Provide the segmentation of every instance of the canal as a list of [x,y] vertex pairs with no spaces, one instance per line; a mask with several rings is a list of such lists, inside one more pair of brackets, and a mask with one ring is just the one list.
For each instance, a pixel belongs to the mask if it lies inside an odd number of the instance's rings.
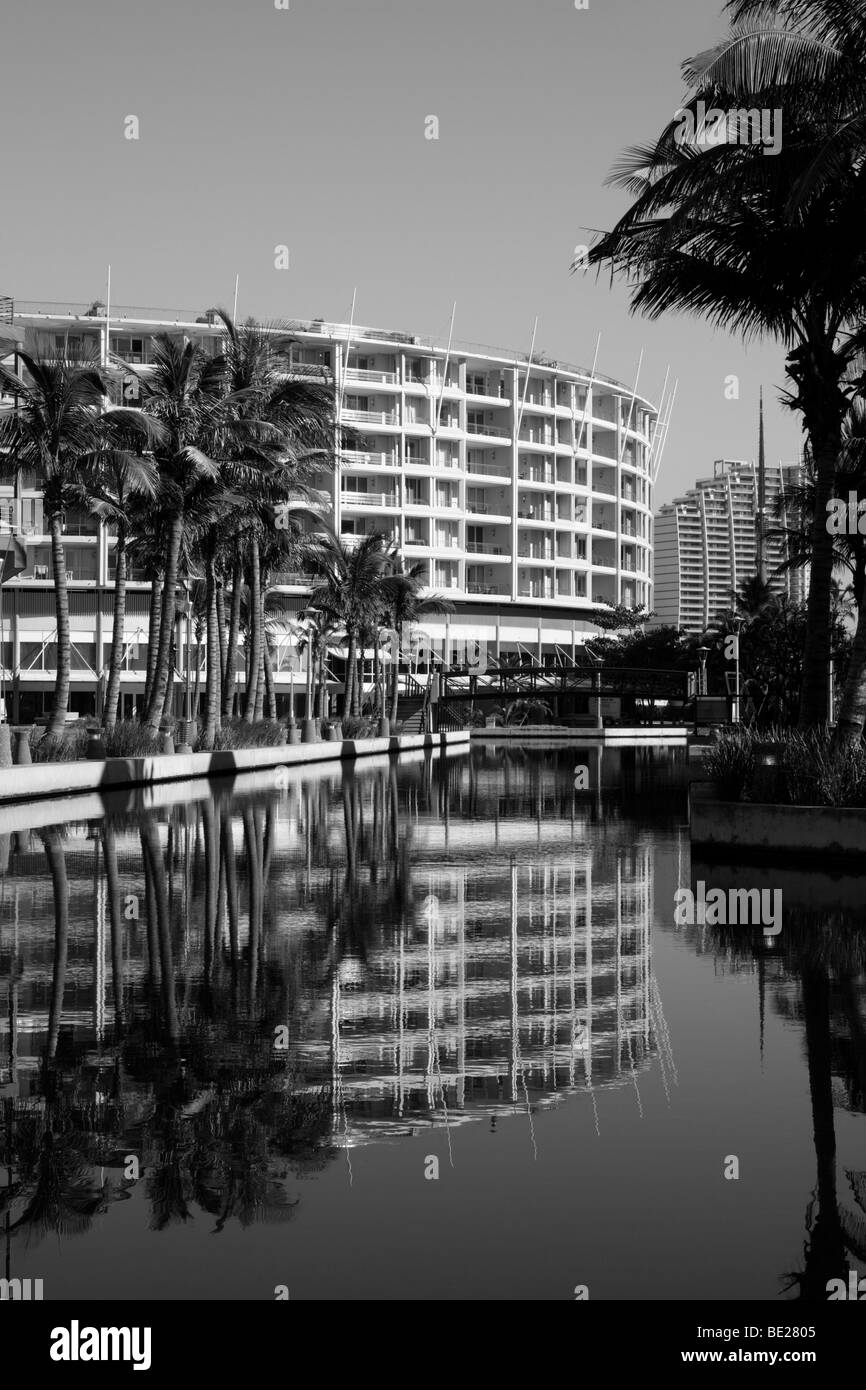
[[575,1299],[826,1299],[826,1281],[866,1261],[866,939],[862,910],[818,911],[788,898],[781,933],[674,924],[675,893],[691,883],[685,751],[490,742],[440,756],[419,754],[156,789],[106,800],[104,811],[54,825],[46,802],[7,814],[0,840],[0,1238],[5,1277],[42,1279],[45,1299]]

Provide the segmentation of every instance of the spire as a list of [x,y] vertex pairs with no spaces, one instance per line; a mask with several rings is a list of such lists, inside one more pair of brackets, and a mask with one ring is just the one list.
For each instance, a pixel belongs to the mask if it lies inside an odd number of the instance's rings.
[[762,386],[759,390],[759,435],[758,458],[758,477],[757,481],[758,501],[756,520],[756,575],[762,583],[766,582],[765,548],[764,543],[765,512],[766,500],[766,478],[763,399]]

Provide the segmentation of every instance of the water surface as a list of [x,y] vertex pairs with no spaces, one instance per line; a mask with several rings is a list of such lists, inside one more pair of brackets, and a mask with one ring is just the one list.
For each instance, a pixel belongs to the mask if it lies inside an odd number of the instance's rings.
[[[286,787],[272,773],[130,797],[89,818],[51,826],[45,806],[22,810],[19,830],[0,836],[0,1095],[0,1232],[6,1276],[43,1278],[46,1298],[272,1299],[282,1285],[293,1299],[571,1298],[580,1284],[596,1299],[825,1298],[826,1279],[863,1266],[866,1249],[866,994],[862,910],[809,908],[789,896],[781,936],[674,926],[674,891],[691,882],[683,751],[488,745],[465,752],[293,771]],[[589,768],[590,791],[575,790],[577,766]],[[727,869],[745,887],[757,871]],[[724,1177],[735,1156],[740,1178]]]

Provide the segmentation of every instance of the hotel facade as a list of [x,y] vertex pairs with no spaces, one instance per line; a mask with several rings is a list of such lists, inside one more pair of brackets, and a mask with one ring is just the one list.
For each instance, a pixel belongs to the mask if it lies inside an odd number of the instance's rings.
[[[757,463],[717,459],[712,478],[701,479],[683,496],[663,505],[655,518],[654,574],[655,582],[654,625],[673,625],[697,633],[703,633],[718,613],[733,606],[732,594],[758,570],[759,473]],[[779,569],[788,558],[788,548],[778,529],[793,525],[794,517],[788,516],[791,494],[803,475],[799,464],[779,463],[765,466],[764,500],[764,570],[772,592],[800,603],[804,598],[805,580],[803,569]]]
[[[314,320],[280,325],[281,336],[291,336],[286,370],[334,387],[339,466],[317,480],[337,531],[346,538],[378,531],[399,546],[407,563],[421,563],[428,590],[449,596],[455,612],[423,623],[423,640],[447,665],[477,660],[481,648],[489,659],[573,660],[579,647],[596,632],[591,610],[603,603],[653,607],[653,446],[659,433],[656,406],[620,382],[575,366],[477,346],[449,345],[409,335]],[[24,303],[0,300],[8,350],[10,334],[32,355],[94,361],[116,368],[112,399],[135,405],[138,379],[123,364],[145,375],[157,334],[189,339],[211,355],[219,351],[222,327],[215,313],[161,311],[92,305]],[[54,612],[50,581],[50,547],[36,478],[24,477],[0,486],[0,529],[17,533],[26,543],[27,567],[3,587],[3,663],[13,698],[12,719],[26,721],[45,709],[54,680]],[[115,540],[112,531],[83,509],[65,518],[73,655],[71,711],[93,713],[110,643]],[[127,714],[142,691],[146,666],[149,587],[132,564],[128,596],[121,709]],[[310,576],[286,573],[271,577],[287,608],[303,609]],[[287,694],[298,662],[287,639],[275,654],[275,675],[280,695]]]

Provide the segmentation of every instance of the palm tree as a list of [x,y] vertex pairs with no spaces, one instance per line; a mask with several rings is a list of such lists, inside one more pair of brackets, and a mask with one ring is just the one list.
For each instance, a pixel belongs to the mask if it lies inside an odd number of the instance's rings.
[[64,730],[69,698],[71,639],[63,532],[65,512],[80,499],[83,470],[92,468],[94,461],[128,444],[130,432],[135,430],[143,440],[152,442],[160,433],[135,410],[123,409],[101,410],[109,388],[96,366],[67,360],[43,359],[24,353],[18,353],[25,372],[23,380],[0,365],[0,379],[17,395],[18,409],[0,422],[0,449],[8,451],[8,466],[14,474],[31,473],[39,479],[51,543],[57,635],[56,677],[53,700],[46,733],[49,738],[60,735]]
[[339,621],[325,611],[309,608],[304,613],[299,623],[298,653],[307,653],[307,700],[306,717],[322,719],[324,711],[324,696],[327,679],[327,669],[326,664],[328,652],[336,649],[346,641],[345,631]]
[[[225,482],[246,501],[242,507],[249,580],[249,672],[244,717],[249,722],[260,716],[264,694],[265,666],[264,599],[267,583],[267,571],[281,548],[280,530],[275,523],[277,509],[293,502],[314,502],[312,482],[316,472],[333,462],[333,395],[324,383],[307,381],[290,371],[288,357],[291,340],[278,325],[261,325],[250,319],[239,327],[224,309],[218,310],[223,325],[222,354],[226,365],[227,383],[235,402],[235,420],[247,427],[240,439],[233,440],[224,469]],[[223,705],[224,713],[234,695],[234,672],[225,671]],[[238,575],[235,571],[231,622],[238,631]]]
[[426,617],[453,612],[455,604],[442,594],[423,594],[427,579],[426,566],[422,561],[407,565],[398,551],[392,549],[389,555],[389,571],[383,587],[383,596],[387,614],[399,639],[398,650],[393,653],[391,674],[390,717],[393,724],[397,718],[399,699],[399,661],[406,628]]
[[[816,505],[810,544],[811,580],[799,720],[804,727],[826,722],[833,546],[825,525],[826,505],[833,492],[844,421],[855,386],[849,372],[861,348],[866,294],[866,253],[861,234],[866,195],[855,153],[836,145],[831,183],[810,192],[816,156],[835,132],[846,96],[838,87],[839,72],[823,86],[802,74],[824,40],[801,32],[806,5],[790,6],[781,1],[771,8],[782,16],[781,28],[794,23],[784,12],[800,10],[800,28],[784,36],[736,31],[722,46],[683,65],[692,93],[681,111],[696,114],[698,100],[732,115],[745,108],[774,109],[785,93],[785,140],[775,158],[765,158],[763,147],[731,139],[709,144],[696,125],[694,140],[683,139],[683,123],[678,113],[655,144],[627,153],[612,178],[634,196],[633,207],[590,253],[591,264],[608,263],[615,272],[629,272],[637,280],[631,306],[654,317],[672,308],[703,314],[715,324],[751,336],[775,336],[787,349],[788,404],[801,414],[817,472]],[[841,5],[817,0],[811,12],[841,11]],[[755,7],[736,3],[736,15]],[[854,7],[862,20],[861,0]]]
[[107,686],[102,717],[103,726],[108,730],[113,729],[116,722],[123,655],[123,639],[126,605],[128,539],[142,508],[153,501],[157,492],[158,472],[152,459],[131,449],[104,450],[94,457],[82,474],[82,493],[92,512],[103,521],[113,525],[116,529],[115,560],[115,580],[112,637]]
[[347,647],[345,692],[343,711],[345,715],[361,714],[361,681],[357,671],[359,635],[372,616],[380,612],[383,605],[383,582],[388,556],[384,537],[378,533],[367,534],[355,543],[348,543],[323,522],[321,534],[309,550],[314,570],[323,580],[313,590],[309,605],[334,622],[339,622],[345,630]]
[[155,338],[150,373],[140,379],[144,408],[164,425],[163,437],[154,452],[160,476],[160,498],[166,523],[160,616],[153,678],[142,720],[150,731],[156,734],[162,717],[169,683],[170,650],[174,627],[181,555],[188,515],[197,505],[212,497],[213,485],[219,478],[219,466],[202,446],[217,439],[220,427],[228,424],[233,403],[224,390],[225,370],[221,358],[209,358],[191,342],[181,344],[165,334]]

